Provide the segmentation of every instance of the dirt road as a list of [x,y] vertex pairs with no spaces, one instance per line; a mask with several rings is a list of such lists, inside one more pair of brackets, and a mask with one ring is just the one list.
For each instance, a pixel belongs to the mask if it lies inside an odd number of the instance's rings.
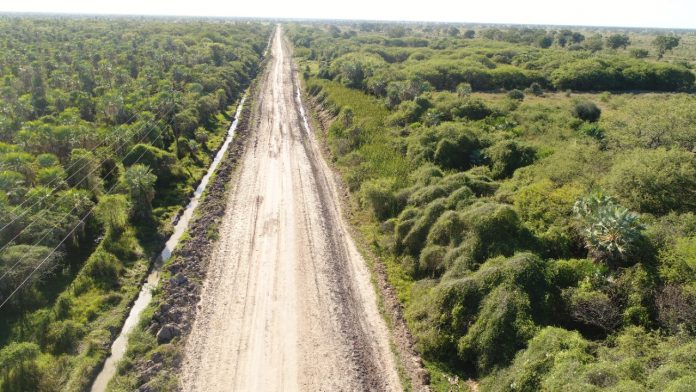
[[376,297],[365,262],[358,252],[341,216],[337,187],[332,173],[323,159],[313,134],[303,125],[290,53],[279,27],[272,44],[270,61],[261,83],[248,146],[232,184],[227,210],[219,231],[220,239],[211,259],[196,320],[186,345],[181,387],[187,391],[326,391],[401,390],[389,342],[388,330],[378,312]]

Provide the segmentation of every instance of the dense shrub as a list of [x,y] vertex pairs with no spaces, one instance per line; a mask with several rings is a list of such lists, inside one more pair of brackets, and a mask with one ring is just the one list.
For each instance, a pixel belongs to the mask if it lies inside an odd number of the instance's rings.
[[554,260],[549,267],[549,272],[552,277],[554,285],[561,289],[578,286],[582,282],[587,282],[593,285],[601,285],[603,280],[606,278],[608,272],[606,266],[594,262],[588,259],[571,259],[567,260]]
[[516,355],[513,364],[508,368],[498,373],[494,373],[483,381],[484,389],[493,392],[517,391],[524,392],[534,392],[542,390],[542,383],[551,369],[565,362],[582,364],[591,361],[590,349],[591,345],[577,333],[554,327],[547,327],[542,329],[530,340],[527,348]]
[[0,385],[3,391],[12,392],[20,392],[32,390],[37,390],[41,380],[41,372],[36,361],[41,353],[39,346],[35,343],[23,342],[20,343],[14,342],[0,350]]
[[445,272],[445,256],[447,252],[447,247],[436,245],[428,245],[420,252],[418,271],[431,277],[436,277]]
[[[447,361],[452,361],[455,354],[454,347],[459,342],[461,356],[457,357],[473,365],[478,364],[487,370],[490,366],[502,364],[514,355],[513,342],[506,334],[527,334],[532,327],[531,318],[543,306],[543,299],[540,295],[545,291],[546,283],[541,260],[530,254],[518,254],[507,259],[502,257],[489,260],[477,271],[466,276],[454,279],[445,278],[437,285],[414,297],[414,304],[408,311],[408,317],[413,321],[417,344],[427,355]],[[505,351],[499,354],[493,353],[496,344],[505,344]],[[476,326],[469,338],[464,338],[474,325]],[[487,305],[479,306],[484,299]]]
[[394,181],[389,179],[377,179],[364,182],[361,187],[361,199],[363,203],[371,208],[377,218],[381,220],[384,220],[395,215],[398,208],[397,200],[393,193]]
[[85,333],[84,328],[78,323],[72,320],[64,320],[62,321],[57,321],[51,324],[48,329],[48,334],[46,337],[47,345],[53,354],[71,353],[76,350],[79,340]]
[[123,268],[121,262],[112,254],[102,250],[99,250],[91,255],[84,268],[86,274],[102,284],[109,286],[113,286],[118,285],[118,279]]
[[636,149],[621,156],[612,168],[607,180],[610,189],[618,198],[630,208],[643,212],[662,214],[672,211],[683,212],[696,210],[696,200],[693,196],[696,192],[696,156],[692,153],[674,149],[670,150],[660,149],[652,150]]
[[406,253],[417,257],[423,247],[429,230],[432,225],[445,210],[444,202],[438,199],[436,202],[432,203],[425,208],[422,213],[418,215],[417,219],[414,219],[411,229],[402,238],[398,231],[400,226],[397,226],[397,245],[399,249],[403,249]]
[[498,366],[505,366],[511,361],[517,351],[524,347],[524,343],[534,335],[535,327],[530,315],[530,305],[528,296],[518,289],[503,285],[492,291],[483,302],[481,310],[476,319],[467,332],[458,342],[457,346],[459,358],[466,363],[474,363],[477,369],[484,374]]
[[491,174],[494,179],[498,179],[511,176],[516,169],[532,164],[536,157],[536,152],[534,148],[520,144],[511,140],[507,140],[496,143],[484,151],[490,161],[491,169]]
[[523,101],[525,96],[524,97],[524,93],[521,90],[515,89],[510,91],[507,94],[508,98],[518,101]]
[[517,211],[522,220],[532,229],[539,233],[546,231],[551,225],[556,224],[562,226],[566,226],[572,212],[573,205],[582,193],[582,189],[577,184],[571,183],[558,187],[551,180],[545,179],[522,188],[514,195],[514,204]]
[[470,98],[463,101],[451,110],[451,115],[453,119],[460,118],[475,120],[480,120],[490,116],[493,112],[483,101],[479,99]]
[[696,236],[676,238],[674,242],[666,245],[660,252],[659,256],[660,262],[660,275],[667,283],[678,284],[682,284],[696,282]]
[[649,63],[644,61],[611,59],[614,61],[593,58],[575,61],[563,65],[551,73],[551,79],[555,87],[560,90],[569,89],[587,91],[616,90],[627,90],[631,89],[669,91],[678,90],[691,87],[694,83],[694,75],[690,70],[679,66],[661,63]]
[[124,165],[131,166],[137,162],[145,165],[151,168],[160,181],[170,181],[175,174],[174,166],[177,160],[176,156],[169,152],[160,149],[154,146],[147,144],[137,144],[128,152],[123,161]]
[[479,203],[472,206],[462,213],[461,220],[465,225],[467,232],[467,236],[475,236],[480,242],[480,247],[475,258],[480,262],[485,258],[500,255],[511,256],[515,249],[527,247],[531,245],[515,211],[511,206],[494,203]]
[[573,106],[572,113],[574,116],[584,121],[591,122],[595,122],[599,120],[601,113],[601,109],[597,105],[592,102],[586,101],[580,101]]
[[578,289],[569,289],[565,293],[569,313],[573,319],[587,325],[600,328],[606,332],[612,332],[620,326],[622,321],[622,315],[621,310],[613,300],[606,294],[600,291],[582,288]]
[[693,335],[696,331],[696,294],[692,289],[682,286],[672,284],[664,287],[658,292],[655,301],[659,323],[665,330],[675,334],[685,331]]
[[[383,34],[371,27],[370,33],[326,39],[304,54],[311,60],[307,88],[332,114],[353,106],[356,123],[346,124],[342,114],[333,122],[343,130],[374,120],[369,131],[355,133],[362,141],[335,155],[350,184],[364,183],[359,195],[362,206],[371,209],[381,221],[375,239],[399,261],[389,274],[396,281],[419,352],[437,369],[442,361],[461,377],[487,376],[481,390],[509,391],[606,390],[623,391],[662,390],[687,386],[695,363],[688,353],[677,359],[669,354],[691,340],[696,309],[693,237],[696,231],[689,178],[695,177],[688,156],[695,145],[693,99],[687,94],[595,94],[590,99],[603,105],[572,97],[572,91],[679,90],[693,87],[693,74],[684,65],[639,60],[603,47],[605,40],[599,33],[588,38],[568,30],[518,29],[485,29],[477,42],[438,37],[438,29],[399,29],[388,45],[403,45],[409,33],[430,44],[414,52],[403,46],[385,47]],[[365,57],[362,50],[385,61],[357,87],[379,97],[380,102],[345,87],[347,76],[334,75],[336,81],[318,80],[311,75],[317,63],[320,77],[328,77],[333,60],[351,52],[357,58]],[[670,164],[648,154],[660,146],[670,150]],[[581,196],[599,188],[607,189],[617,199]],[[539,98],[545,89],[566,90],[547,99]],[[388,110],[375,114],[386,98]]]
[[455,169],[464,170],[470,167],[472,163],[472,157],[479,147],[477,141],[466,135],[462,134],[455,139],[445,138],[440,140],[437,144],[433,158],[434,162],[444,169]]

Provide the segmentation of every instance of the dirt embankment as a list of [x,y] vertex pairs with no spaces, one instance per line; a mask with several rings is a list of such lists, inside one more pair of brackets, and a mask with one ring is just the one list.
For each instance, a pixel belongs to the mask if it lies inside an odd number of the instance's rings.
[[[172,277],[160,283],[160,294],[156,296],[156,310],[146,330],[155,335],[161,344],[171,344],[174,348],[173,358],[166,358],[161,354],[157,353],[138,359],[130,373],[136,375],[139,387],[138,391],[145,392],[154,390],[149,382],[166,372],[173,374],[180,368],[183,357],[181,350],[182,343],[190,331],[199,301],[202,284],[206,276],[208,261],[216,240],[216,229],[225,213],[226,207],[226,196],[229,191],[229,184],[249,139],[252,100],[248,99],[241,112],[235,136],[224,158],[211,181],[196,212],[196,216],[188,228],[188,237],[175,252],[174,256],[162,271]],[[258,86],[254,80],[249,87],[252,97]],[[260,64],[262,70],[265,65],[265,61]]]
[[[405,320],[403,307],[393,286],[390,284],[385,266],[378,256],[374,255],[358,230],[354,229],[350,232],[356,239],[363,254],[372,260],[372,270],[374,274],[376,287],[379,291],[385,314],[391,326],[391,333],[395,348],[401,364],[415,391],[430,391],[430,379],[420,356],[415,349],[415,342]],[[321,104],[312,97],[307,97],[306,101],[316,124],[325,135],[335,118],[323,108]],[[335,176],[340,187],[343,198],[342,205],[346,215],[351,216],[355,203],[345,185],[341,181],[339,172],[334,168]],[[332,156],[328,146],[324,145],[322,149],[322,154],[327,157]]]

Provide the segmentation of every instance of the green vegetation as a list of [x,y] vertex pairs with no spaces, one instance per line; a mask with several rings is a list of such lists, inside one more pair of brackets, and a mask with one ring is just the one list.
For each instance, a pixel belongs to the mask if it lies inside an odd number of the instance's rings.
[[0,189],[0,312],[0,391],[85,390],[106,356],[152,259],[171,229],[171,221],[202,176],[229,125],[231,110],[255,75],[271,26],[225,21],[67,17],[43,18],[2,16],[0,22]]
[[[336,118],[324,136],[336,165],[360,207],[355,219],[375,253],[380,256],[404,306],[407,320],[438,390],[466,389],[442,373],[477,379],[482,391],[587,390],[688,390],[693,383],[696,312],[696,183],[696,99],[687,93],[694,88],[693,64],[696,54],[677,46],[691,37],[661,38],[647,33],[617,32],[603,37],[592,31],[487,28],[460,34],[462,30],[444,25],[398,25],[363,23],[332,26],[330,32],[322,25],[294,25],[287,29],[300,63],[308,97]],[[665,54],[671,50],[686,58],[677,62]],[[650,53],[652,42],[661,47]]]

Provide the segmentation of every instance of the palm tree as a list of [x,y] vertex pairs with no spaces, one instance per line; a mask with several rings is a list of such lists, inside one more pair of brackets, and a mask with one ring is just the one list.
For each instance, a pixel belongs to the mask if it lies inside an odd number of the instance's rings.
[[638,215],[619,205],[610,197],[600,192],[595,192],[575,202],[573,209],[574,213],[580,220],[582,225],[581,234],[592,257],[597,261],[606,261],[610,262],[622,259],[628,254],[635,243],[640,237],[643,226],[640,222]]
[[152,212],[152,201],[155,195],[154,186],[157,177],[153,174],[148,166],[141,164],[135,164],[128,168],[124,175],[124,182],[130,193],[132,204],[134,208],[134,215],[138,218],[146,219],[150,217]]

